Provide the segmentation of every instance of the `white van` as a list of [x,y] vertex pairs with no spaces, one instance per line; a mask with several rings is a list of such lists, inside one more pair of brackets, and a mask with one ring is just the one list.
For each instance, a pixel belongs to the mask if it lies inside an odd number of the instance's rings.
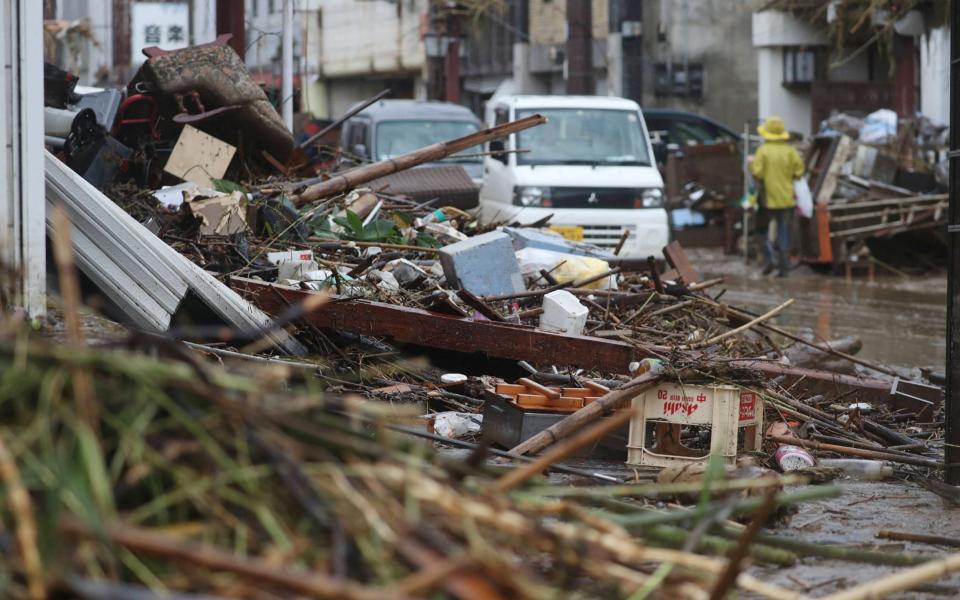
[[621,256],[658,256],[668,242],[669,226],[664,204],[663,180],[657,168],[652,147],[640,108],[636,102],[622,98],[591,96],[514,96],[496,96],[487,103],[486,122],[492,126],[539,113],[549,119],[547,123],[490,143],[490,150],[518,151],[485,157],[484,180],[480,195],[480,217],[483,222],[518,221],[528,225],[552,215],[550,225],[566,237],[610,249],[616,246],[624,230],[630,231]]

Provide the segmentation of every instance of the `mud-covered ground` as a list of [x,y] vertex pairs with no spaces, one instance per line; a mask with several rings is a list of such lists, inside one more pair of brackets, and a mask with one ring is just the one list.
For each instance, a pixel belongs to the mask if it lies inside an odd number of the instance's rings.
[[740,256],[725,256],[718,250],[691,249],[691,263],[706,277],[724,277],[724,285],[714,290],[726,289],[722,301],[758,312],[767,311],[791,297],[796,301],[776,322],[786,327],[808,327],[823,340],[855,335],[863,341],[863,348],[859,354],[863,358],[898,366],[927,368],[943,373],[945,360],[946,274],[942,272],[916,277],[904,277],[877,269],[875,280],[870,283],[864,274],[852,279],[815,273],[809,267],[799,266],[785,278],[763,275],[757,262],[746,264]]
[[[893,541],[875,537],[882,529],[945,537],[960,538],[960,509],[915,483],[898,481],[877,482],[842,479],[835,482],[843,488],[843,494],[836,498],[803,504],[787,525],[767,531],[778,536],[790,536],[808,542],[840,545],[865,549],[926,555],[932,558],[940,558],[960,550],[926,544]],[[878,566],[842,561],[807,558],[788,568],[752,567],[749,572],[763,579],[816,598],[889,575],[907,567]],[[960,574],[940,579],[919,589],[892,596],[901,599],[924,598],[960,598]]]

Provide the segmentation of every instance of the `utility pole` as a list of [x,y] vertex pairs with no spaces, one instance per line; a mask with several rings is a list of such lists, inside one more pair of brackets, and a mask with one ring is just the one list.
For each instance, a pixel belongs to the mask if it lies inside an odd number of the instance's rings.
[[126,82],[129,78],[132,57],[131,40],[131,0],[113,0],[112,7],[113,43],[112,47],[113,77],[116,82]]
[[233,34],[229,44],[245,62],[246,51],[245,18],[244,20],[245,11],[244,0],[217,0],[216,25],[217,35]]
[[592,55],[592,0],[567,0],[566,11],[567,30],[566,57],[567,70],[566,87],[567,94],[594,94],[595,90]]
[[292,133],[294,112],[293,101],[293,0],[284,0],[282,43],[282,88],[281,92],[282,112],[285,125]]
[[949,250],[946,335],[947,339],[946,358],[946,376],[947,380],[945,418],[945,445],[946,481],[951,484],[960,484],[960,279],[957,272],[960,267],[960,200],[960,105],[960,27],[960,2],[953,1],[950,8],[951,12],[950,115],[950,141],[949,162],[950,166],[948,224],[948,244]]
[[643,3],[626,0],[621,0],[622,9],[620,27],[623,63],[622,71],[623,81],[623,91],[622,96],[642,103],[643,85],[643,40],[642,35]]
[[446,85],[445,98],[448,102],[459,103],[461,98],[460,63],[460,38],[462,31],[461,22],[462,16],[460,6],[455,2],[447,2],[446,33],[447,39],[445,65],[445,79]]
[[895,91],[895,109],[900,118],[913,119],[915,110],[916,45],[914,36],[900,35],[895,35],[894,44],[896,58],[894,87]]

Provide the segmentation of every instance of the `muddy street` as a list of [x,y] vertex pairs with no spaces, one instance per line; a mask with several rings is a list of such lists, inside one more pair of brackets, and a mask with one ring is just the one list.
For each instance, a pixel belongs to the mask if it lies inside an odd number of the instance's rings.
[[798,267],[786,278],[763,276],[757,263],[744,264],[739,257],[733,260],[714,250],[695,251],[697,263],[708,277],[724,277],[726,292],[723,297],[725,302],[763,313],[789,298],[797,300],[790,310],[777,318],[778,324],[792,328],[808,328],[823,340],[855,335],[863,341],[863,348],[859,354],[863,358],[906,367],[930,368],[941,373],[945,359],[945,340],[944,336],[946,277],[943,273],[908,279],[879,271],[873,283],[863,276],[848,280],[843,277],[818,274],[804,266]]

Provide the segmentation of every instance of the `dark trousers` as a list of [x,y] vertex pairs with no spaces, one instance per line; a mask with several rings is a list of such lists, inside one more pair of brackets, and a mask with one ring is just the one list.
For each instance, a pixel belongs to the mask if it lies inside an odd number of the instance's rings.
[[792,207],[784,209],[767,209],[770,220],[770,225],[766,242],[766,260],[769,267],[778,267],[780,276],[784,276],[788,273],[790,265],[791,239],[794,214],[796,209]]

